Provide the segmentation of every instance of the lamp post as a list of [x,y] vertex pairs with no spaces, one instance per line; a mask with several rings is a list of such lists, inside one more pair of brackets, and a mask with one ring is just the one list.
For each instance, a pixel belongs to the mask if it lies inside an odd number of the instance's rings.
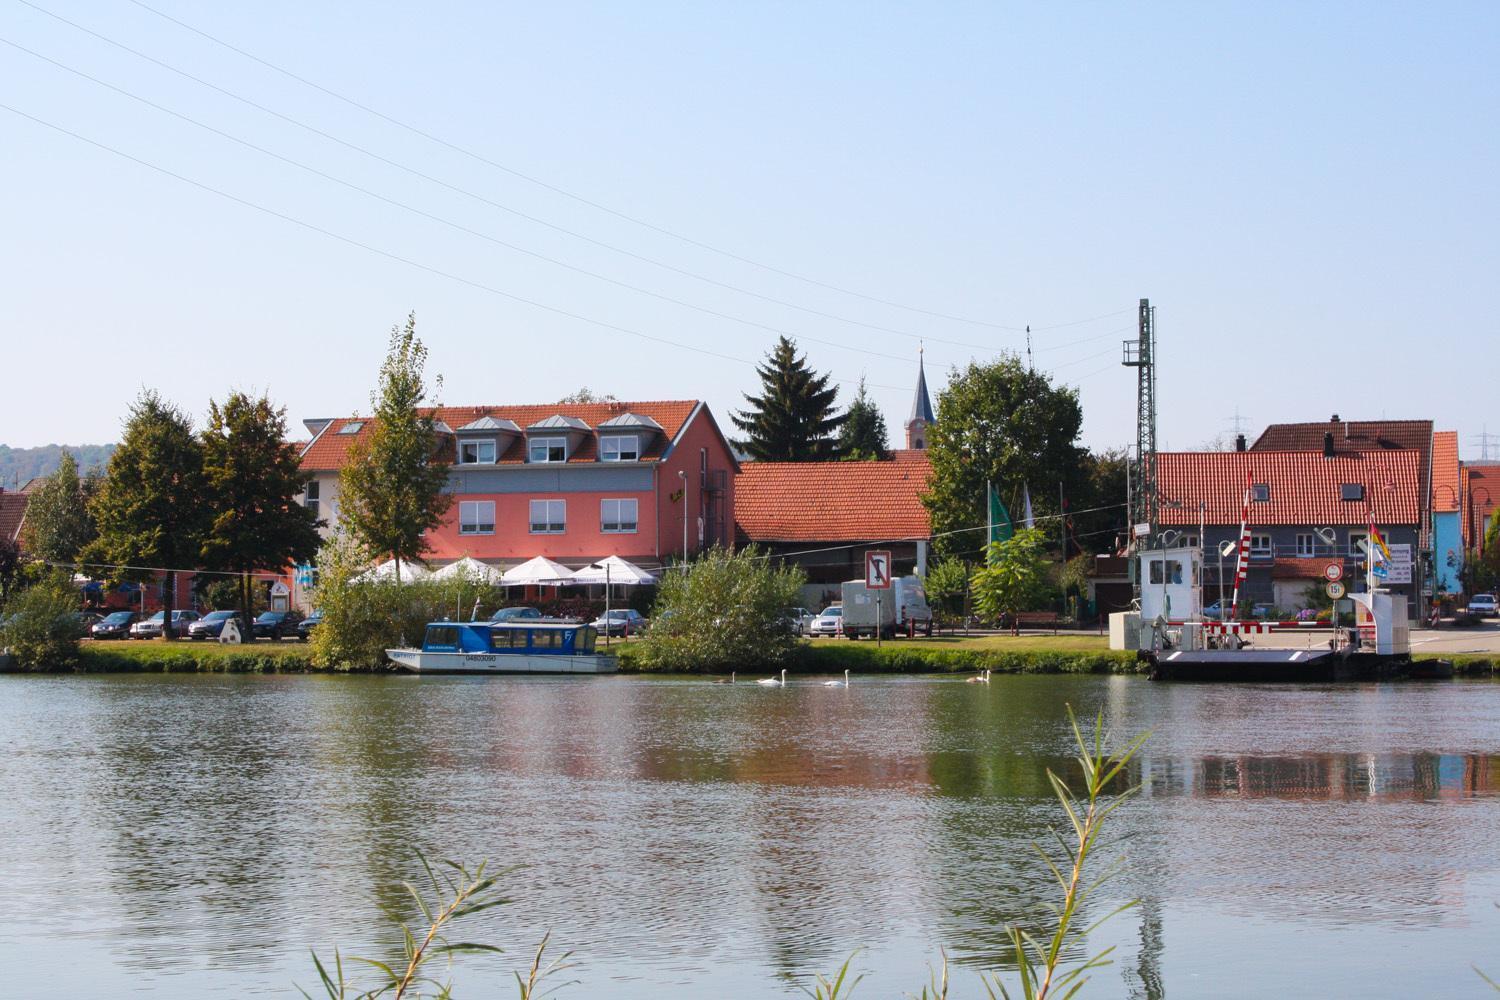
[[687,496],[687,471],[683,469],[678,473],[682,483],[681,492],[682,496],[683,536],[683,548],[682,557],[684,565],[684,571],[688,555],[688,526],[689,510]]
[[1160,644],[1165,634],[1165,625],[1169,620],[1169,598],[1167,588],[1169,578],[1167,560],[1166,555],[1170,541],[1174,541],[1181,533],[1173,528],[1160,532],[1158,538],[1161,551],[1160,560],[1162,584],[1162,610],[1159,618],[1163,622],[1163,626],[1154,630],[1154,643],[1156,647],[1155,651],[1160,651]]
[[1221,624],[1226,617],[1225,592],[1223,574],[1223,560],[1228,554],[1236,549],[1236,542],[1229,540],[1224,540],[1217,545],[1218,559],[1219,615]]

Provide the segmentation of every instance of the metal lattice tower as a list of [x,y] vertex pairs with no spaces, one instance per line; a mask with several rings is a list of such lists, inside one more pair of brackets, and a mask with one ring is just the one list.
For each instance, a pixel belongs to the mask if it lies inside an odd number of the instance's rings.
[[1138,315],[1138,340],[1124,342],[1124,365],[1136,368],[1138,373],[1137,418],[1137,455],[1130,509],[1132,525],[1147,524],[1154,538],[1159,526],[1159,499],[1157,469],[1154,312],[1147,299],[1140,299]]

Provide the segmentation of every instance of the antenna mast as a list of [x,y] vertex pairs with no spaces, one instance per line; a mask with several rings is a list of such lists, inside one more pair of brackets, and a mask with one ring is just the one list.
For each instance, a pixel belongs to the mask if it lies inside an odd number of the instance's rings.
[[1155,346],[1154,341],[1154,309],[1145,298],[1139,300],[1138,319],[1138,340],[1125,342],[1123,364],[1138,370],[1137,412],[1137,447],[1135,489],[1130,505],[1132,526],[1144,524],[1149,526],[1150,535],[1155,536],[1159,525],[1159,501],[1157,471]]

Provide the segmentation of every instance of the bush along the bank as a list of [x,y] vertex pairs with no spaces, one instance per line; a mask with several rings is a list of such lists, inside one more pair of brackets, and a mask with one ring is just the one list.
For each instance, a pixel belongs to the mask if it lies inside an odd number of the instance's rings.
[[[882,646],[855,643],[825,644],[800,643],[783,665],[793,673],[838,673],[846,669],[859,673],[979,673],[986,669],[999,674],[1149,674],[1149,664],[1134,653],[1102,650],[1085,652],[1073,651],[938,648],[899,643]],[[627,672],[671,672],[686,669],[670,662],[660,663],[644,656],[645,640],[621,649],[621,670]],[[707,669],[745,669],[744,661]]]
[[309,650],[302,648],[272,652],[247,645],[243,647],[225,647],[155,641],[141,646],[89,645],[81,649],[76,670],[86,673],[127,672],[182,673],[303,673],[316,671]]
[[661,671],[704,671],[789,666],[799,646],[788,617],[789,609],[798,604],[805,574],[798,568],[773,565],[760,550],[753,546],[733,552],[716,546],[685,567],[668,570],[661,583],[649,633],[640,641],[633,657],[641,669]]
[[14,669],[30,671],[66,670],[74,667],[78,660],[78,644],[81,628],[77,615],[78,596],[66,573],[50,573],[37,583],[15,594],[3,608],[4,625],[0,627],[0,647],[9,651]]

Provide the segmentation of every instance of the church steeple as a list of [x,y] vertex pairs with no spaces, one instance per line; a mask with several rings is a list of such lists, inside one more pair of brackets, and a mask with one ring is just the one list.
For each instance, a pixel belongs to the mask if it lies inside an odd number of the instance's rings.
[[908,449],[924,450],[927,446],[927,429],[936,422],[930,401],[925,379],[925,372],[923,362],[923,351],[919,347],[919,358],[918,375],[911,415],[906,425],[906,445]]

